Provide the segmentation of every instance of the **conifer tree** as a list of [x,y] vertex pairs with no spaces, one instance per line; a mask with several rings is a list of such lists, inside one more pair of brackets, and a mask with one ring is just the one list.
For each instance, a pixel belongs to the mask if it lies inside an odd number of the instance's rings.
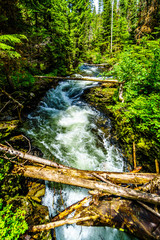
[[77,1],[73,0],[69,0],[70,14],[70,30],[71,28],[70,36],[72,39],[74,50],[73,59],[74,57],[74,65],[76,66],[80,58],[83,57],[84,54],[88,45],[89,40],[88,37],[90,31],[91,13],[92,6],[90,1],[88,0],[79,0]]

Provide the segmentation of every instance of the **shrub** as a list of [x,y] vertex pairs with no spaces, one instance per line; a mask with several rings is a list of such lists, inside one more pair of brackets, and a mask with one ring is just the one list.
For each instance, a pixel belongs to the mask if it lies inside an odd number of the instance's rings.
[[28,226],[25,220],[25,212],[18,209],[14,212],[12,210],[12,205],[3,206],[2,199],[0,199],[0,235],[2,240],[15,240],[19,239],[19,236],[25,232],[28,228]]

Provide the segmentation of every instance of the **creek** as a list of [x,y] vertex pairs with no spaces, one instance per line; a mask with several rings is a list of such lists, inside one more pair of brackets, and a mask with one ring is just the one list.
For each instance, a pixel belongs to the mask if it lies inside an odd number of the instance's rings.
[[[92,87],[99,83],[95,83],[80,81],[61,81],[55,89],[50,89],[37,108],[33,113],[29,114],[27,123],[24,126],[24,131],[30,138],[34,146],[38,147],[44,155],[44,158],[51,159],[62,164],[74,167],[79,169],[92,170],[99,170],[117,172],[125,171],[125,162],[122,156],[121,151],[112,141],[111,134],[111,120],[82,100],[81,97],[85,89]],[[56,229],[56,240],[123,240],[136,239],[123,232],[107,227],[85,227],[74,225],[67,225]],[[82,199],[88,195],[88,190],[71,186],[54,183],[50,183],[46,182],[46,190],[42,205],[48,206],[50,216],[53,216],[66,207]],[[98,67],[83,65],[80,69],[83,76],[96,77],[99,73]],[[108,132],[107,137],[101,129],[102,125]]]

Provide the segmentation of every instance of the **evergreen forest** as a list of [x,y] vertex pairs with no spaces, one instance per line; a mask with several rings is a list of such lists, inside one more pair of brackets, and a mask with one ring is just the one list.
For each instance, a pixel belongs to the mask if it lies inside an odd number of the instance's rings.
[[[123,101],[119,101],[118,94],[118,89],[114,94],[114,103],[110,106],[106,106],[107,111],[111,111],[119,123],[117,128],[120,138],[125,138],[125,144],[132,144],[134,140],[137,144],[137,149],[145,162],[147,158],[146,170],[155,171],[155,167],[154,163],[155,159],[160,160],[160,0],[99,0],[97,7],[93,0],[0,0],[0,114],[1,122],[12,120],[23,122],[23,108],[28,102],[28,93],[32,90],[39,91],[40,86],[36,88],[38,80],[34,75],[47,76],[67,76],[77,72],[80,64],[84,63],[99,65],[104,64],[106,69],[103,75],[104,78],[111,77],[123,83]],[[0,183],[2,190],[0,194],[0,235],[2,240],[20,239],[20,237],[28,228],[25,218],[25,213],[17,207],[16,211],[12,208],[12,204],[7,204],[10,198],[20,194],[25,194],[21,182],[21,177],[16,177],[16,184],[10,171],[13,163],[0,156]],[[8,134],[0,133],[1,142],[5,144]]]

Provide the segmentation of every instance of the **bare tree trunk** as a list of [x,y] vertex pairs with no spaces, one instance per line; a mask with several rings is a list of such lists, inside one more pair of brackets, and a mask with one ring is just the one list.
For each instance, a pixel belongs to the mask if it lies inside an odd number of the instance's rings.
[[[22,174],[27,177],[41,179],[85,188],[95,190],[88,192],[92,195],[73,205],[64,210],[63,212],[53,218],[51,223],[30,227],[30,231],[34,232],[47,230],[67,224],[71,224],[75,223],[87,226],[108,226],[117,228],[130,233],[143,240],[153,240],[160,239],[160,214],[156,212],[149,206],[143,203],[144,202],[158,206],[160,205],[159,187],[160,179],[160,174],[156,174],[124,173],[113,173],[93,171],[87,171],[69,168],[51,161],[33,156],[13,149],[0,144],[0,151],[16,156],[35,163],[41,166],[26,165],[22,166],[16,165],[13,170],[14,173]],[[143,186],[136,189],[141,189],[141,191],[116,185],[115,183],[130,183],[141,184],[148,183]],[[74,211],[75,211],[74,217],[68,219],[64,219]],[[88,200],[91,200],[88,207],[83,206]],[[155,192],[154,194],[146,192],[144,191]]]
[[119,186],[112,183],[105,183],[93,180],[89,180],[81,178],[75,177],[69,176],[71,175],[62,174],[62,172],[57,169],[47,168],[43,168],[32,166],[26,166],[21,168],[19,167],[14,169],[15,172],[19,172],[25,176],[26,177],[28,177],[52,181],[65,184],[91,189],[102,191],[109,194],[123,197],[129,199],[130,199],[147,202],[153,204],[155,204],[160,205],[160,196],[153,194],[137,191],[132,189]]
[[18,151],[10,147],[0,144],[0,151],[7,153],[13,156],[16,156],[25,160],[31,161],[32,163],[36,163],[40,164],[44,166],[48,166],[53,167],[59,169],[52,169],[52,171],[50,172],[57,171],[61,174],[64,174],[68,176],[81,178],[85,179],[96,180],[96,177],[92,175],[94,174],[92,173],[97,173],[101,176],[108,180],[109,180],[114,183],[139,184],[143,184],[147,183],[152,180],[156,177],[160,177],[160,175],[158,175],[154,173],[119,173],[115,172],[111,173],[112,172],[96,171],[92,171],[82,170],[71,168],[67,166],[62,165],[52,161],[37,157],[21,151]]
[[117,80],[102,79],[92,78],[82,77],[84,78],[80,77],[64,77],[58,76],[60,77],[54,76],[33,76],[36,78],[41,78],[39,79],[44,78],[59,80],[74,80],[89,81],[97,82],[108,83],[115,83],[119,84],[119,81]]
[[123,103],[124,103],[123,92],[123,85],[124,84],[120,83],[119,92],[119,100]]
[[105,226],[114,227],[123,231],[126,231],[143,240],[151,240],[160,239],[160,217],[156,216],[156,215],[140,205],[140,204],[130,200],[118,199],[107,200],[103,199],[103,201],[99,201],[98,206],[93,203],[88,207],[84,207],[79,217],[81,218],[87,216],[91,213],[99,214],[99,218],[92,220],[85,221],[77,223],[80,225],[89,226]]
[[[47,224],[34,226],[30,227],[30,231],[34,232],[43,231],[55,228],[66,224],[70,224],[77,223],[78,225],[89,226],[105,226],[114,227],[121,230],[121,231],[125,231],[143,240],[154,240],[159,239],[160,233],[160,217],[149,211],[139,203],[135,203],[134,201],[115,198],[110,200],[104,198],[104,199],[99,201],[98,204],[95,204],[94,199],[90,202],[90,205],[86,207],[82,207],[86,200],[85,199],[75,204],[69,208],[65,210],[51,220],[55,221]],[[73,210],[76,210],[74,217],[65,219]],[[80,207],[78,206],[80,203]]]

